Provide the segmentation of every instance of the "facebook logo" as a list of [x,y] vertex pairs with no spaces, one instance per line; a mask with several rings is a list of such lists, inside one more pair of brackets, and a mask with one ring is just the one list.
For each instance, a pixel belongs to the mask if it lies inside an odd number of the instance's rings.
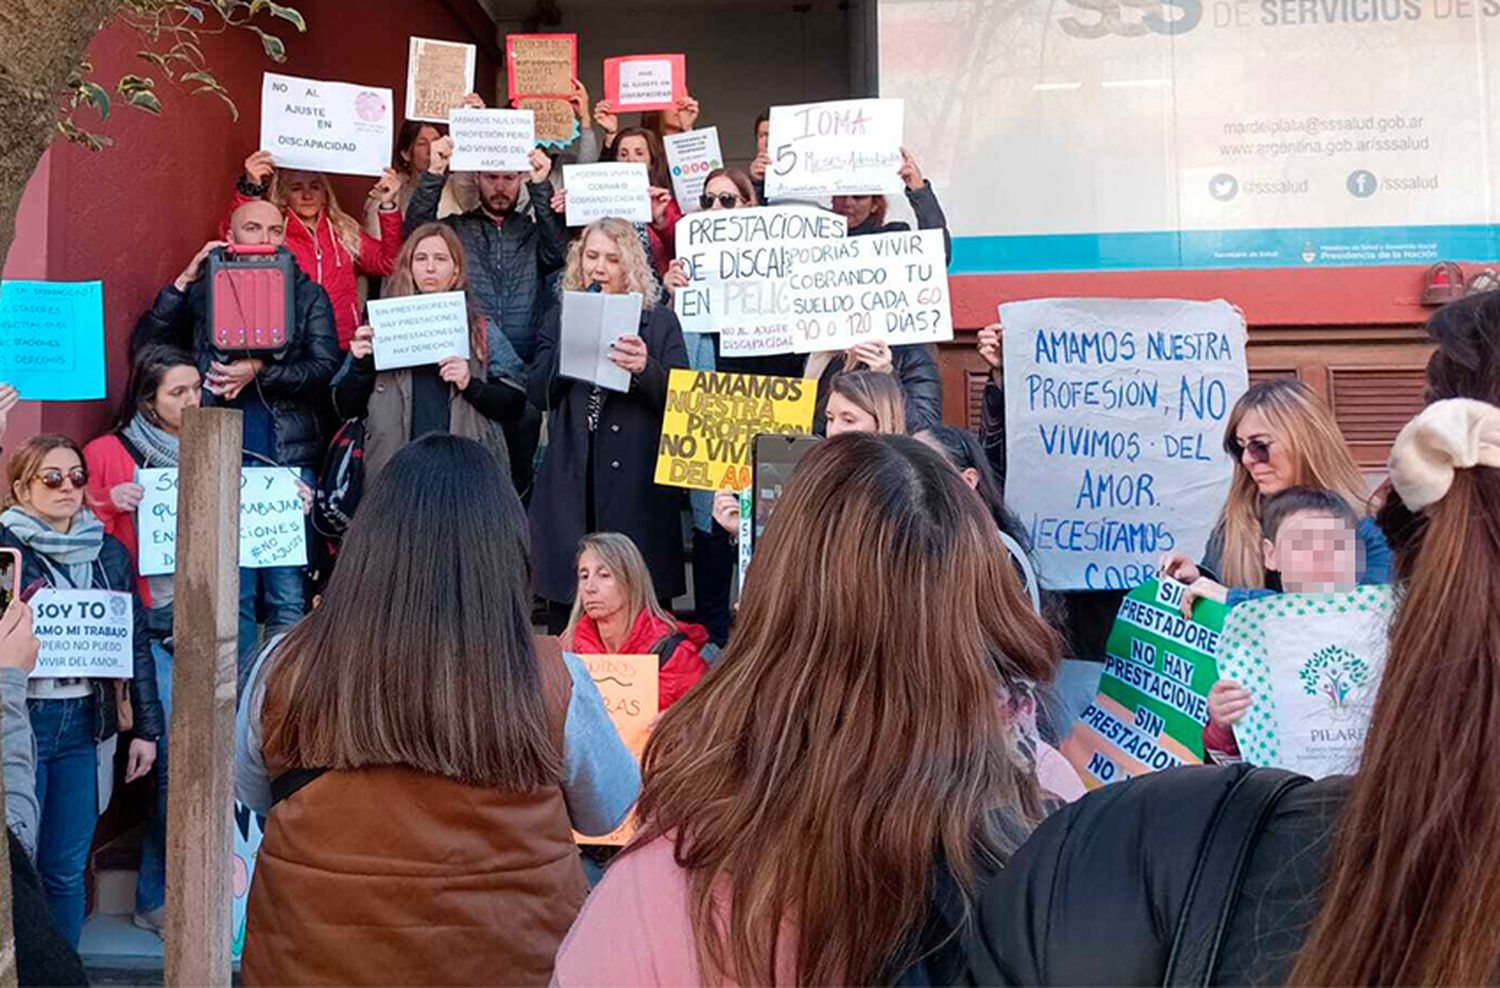
[[1350,194],[1358,198],[1367,198],[1375,193],[1377,185],[1376,177],[1369,171],[1360,169],[1350,173],[1346,182],[1346,186]]

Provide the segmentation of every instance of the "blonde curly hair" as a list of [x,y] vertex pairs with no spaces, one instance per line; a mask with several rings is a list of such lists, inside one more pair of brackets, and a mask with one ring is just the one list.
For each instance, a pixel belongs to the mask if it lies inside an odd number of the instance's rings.
[[590,237],[597,233],[608,237],[618,249],[625,272],[627,292],[638,292],[642,297],[642,309],[652,309],[658,302],[659,285],[634,225],[622,219],[610,217],[590,223],[570,245],[561,286],[566,291],[586,291],[589,286],[583,270],[583,252]]

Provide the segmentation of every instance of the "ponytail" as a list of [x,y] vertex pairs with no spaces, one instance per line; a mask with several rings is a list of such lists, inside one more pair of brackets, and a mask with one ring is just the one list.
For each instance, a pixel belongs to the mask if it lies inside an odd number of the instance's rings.
[[[1390,649],[1358,772],[1339,825],[1319,911],[1289,980],[1294,985],[1490,984],[1500,968],[1500,873],[1484,849],[1500,846],[1500,761],[1491,756],[1500,739],[1500,542],[1500,471],[1481,431],[1500,421],[1500,411],[1485,404],[1487,423],[1470,420],[1463,441],[1434,451],[1431,440],[1445,415],[1453,424],[1456,401],[1437,402],[1406,427],[1392,452],[1392,481],[1397,495],[1381,514],[1382,525],[1391,522],[1405,582],[1392,627]],[[1436,463],[1446,475],[1434,489],[1430,469]]]

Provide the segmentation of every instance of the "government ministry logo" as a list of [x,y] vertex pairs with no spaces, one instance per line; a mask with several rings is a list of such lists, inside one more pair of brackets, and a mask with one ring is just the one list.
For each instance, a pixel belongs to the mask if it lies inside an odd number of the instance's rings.
[[1370,680],[1370,669],[1368,663],[1350,651],[1338,646],[1329,646],[1315,653],[1297,670],[1304,692],[1310,696],[1322,696],[1327,700],[1331,713],[1336,717],[1347,716],[1354,701]]

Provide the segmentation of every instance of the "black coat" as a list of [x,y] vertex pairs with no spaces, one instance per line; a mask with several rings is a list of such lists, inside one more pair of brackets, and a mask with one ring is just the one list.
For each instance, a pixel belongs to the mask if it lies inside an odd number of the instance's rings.
[[[293,264],[295,321],[288,333],[286,347],[274,353],[254,354],[267,362],[257,379],[271,412],[274,459],[280,464],[298,467],[320,467],[325,447],[319,412],[331,407],[330,384],[342,361],[332,306],[324,289]],[[204,377],[216,355],[208,313],[208,282],[206,277],[193,282],[185,293],[168,284],[158,295],[152,308],[137,322],[132,339],[132,352],[152,343],[174,345],[191,353]],[[204,389],[203,405],[223,404],[216,396]]]
[[[891,346],[892,373],[900,383],[905,400],[906,433],[910,435],[940,423],[942,419],[942,382],[932,347],[926,343]],[[842,355],[834,357],[820,375],[814,423],[816,434],[823,435],[826,427],[824,415],[834,379],[845,371]]]
[[[1150,774],[1095,791],[1046,820],[982,894],[976,935],[971,938],[969,984],[1161,985],[1191,876],[1220,804],[1246,766],[1192,766]],[[1284,984],[1316,910],[1331,836],[1352,782],[1348,777],[1332,777],[1293,788],[1280,800],[1254,844],[1238,896],[1232,904],[1212,984]]]
[[[537,327],[548,298],[546,283],[548,276],[562,268],[566,257],[567,235],[564,218],[549,208],[554,189],[550,181],[527,184],[533,215],[514,209],[499,225],[481,208],[444,219],[463,243],[468,265],[468,291],[476,307],[488,318],[490,377],[504,375],[519,378],[537,357]],[[423,173],[407,209],[403,235],[409,237],[423,223],[436,221],[446,176]]]
[[[531,402],[549,411],[548,445],[530,502],[531,537],[539,593],[548,600],[566,602],[574,599],[576,588],[575,560],[579,539],[593,531],[613,531],[628,535],[642,551],[659,597],[677,596],[685,592],[681,519],[682,491],[654,483],[657,452],[666,401],[669,369],[688,367],[687,353],[677,316],[665,305],[643,311],[639,333],[648,346],[647,367],[632,379],[629,393],[606,391],[593,442],[587,429],[587,406],[593,385],[560,376],[557,371],[561,308],[558,304],[545,317],[529,382]],[[588,458],[593,453],[594,526],[588,526],[586,494]]]
[[[92,586],[76,588],[130,592],[133,610],[133,676],[128,684],[134,720],[133,735],[151,741],[159,740],[164,731],[164,716],[159,697],[154,657],[151,651],[146,609],[138,597],[135,567],[128,550],[113,536],[105,535],[99,556],[92,568]],[[5,526],[0,526],[0,547],[18,549],[22,556],[22,587],[42,578],[50,588],[71,589],[67,583],[58,584],[53,578],[54,572],[65,570],[62,566],[51,568],[44,565],[36,552],[24,544]],[[95,740],[103,741],[119,732],[115,694],[109,680],[91,680],[96,700]]]

